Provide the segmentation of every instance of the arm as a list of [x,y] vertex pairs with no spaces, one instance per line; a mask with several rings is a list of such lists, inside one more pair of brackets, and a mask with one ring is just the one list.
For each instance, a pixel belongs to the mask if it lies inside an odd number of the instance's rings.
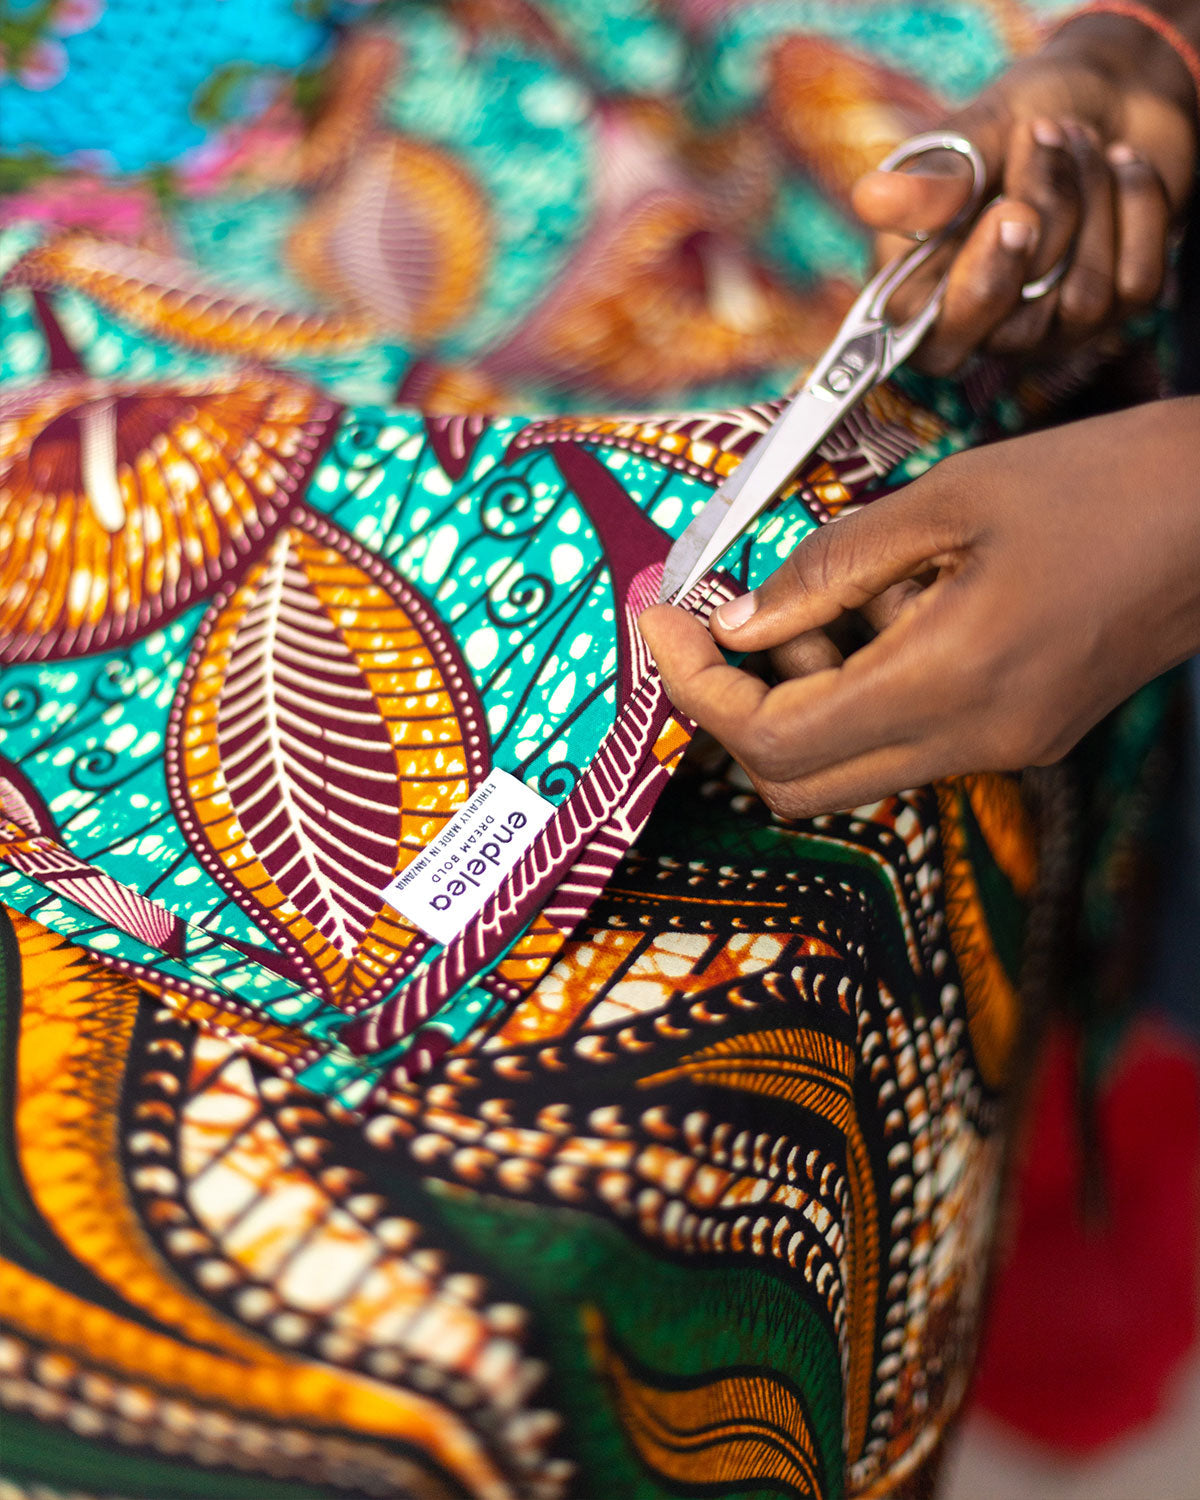
[[[772,808],[789,818],[852,806],[949,774],[1051,762],[1142,683],[1200,650],[1200,398],[1181,398],[1045,431],[951,457],[904,489],[811,534],[763,587],[720,608],[709,630],[682,610],[660,605],[642,615],[643,631],[675,705],[727,745]],[[879,634],[843,662],[820,632],[848,612],[864,614]],[[718,646],[739,652],[771,652],[780,680],[773,686],[727,663]]]

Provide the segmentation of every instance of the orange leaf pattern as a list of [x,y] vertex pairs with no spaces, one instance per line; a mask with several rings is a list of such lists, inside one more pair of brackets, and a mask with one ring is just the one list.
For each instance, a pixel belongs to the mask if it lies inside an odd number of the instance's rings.
[[256,917],[263,914],[309,980],[349,1010],[364,1005],[403,960],[411,963],[426,943],[381,897],[382,889],[438,832],[488,768],[488,742],[477,697],[455,648],[441,634],[432,611],[409,586],[322,519],[299,511],[258,560],[218,598],[202,627],[175,714],[168,775],[182,824],[202,860]]
[[0,398],[0,660],[40,659],[108,648],[171,616],[204,594],[234,558],[247,556],[292,498],[314,462],[336,407],[311,389],[284,378],[241,374],[199,383],[137,388],[67,377],[34,392]]

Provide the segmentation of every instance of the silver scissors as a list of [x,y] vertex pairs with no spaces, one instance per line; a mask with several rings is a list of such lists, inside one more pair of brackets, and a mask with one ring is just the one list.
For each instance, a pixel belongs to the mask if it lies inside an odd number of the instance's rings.
[[[902,326],[890,322],[885,311],[892,294],[979,212],[985,194],[986,168],[978,149],[962,135],[934,131],[909,138],[885,158],[878,170],[891,171],[930,153],[949,152],[965,158],[973,174],[968,198],[954,217],[938,230],[914,236],[917,245],[882,269],[861,292],[832,341],[797,393],[670,548],[658,597],[661,603],[686,596],[778,493],[853,407],[916,349],[942,307],[949,271],[939,280],[926,304]],[[1047,293],[1062,276],[1070,260],[1070,249],[1048,273],[1022,287],[1022,298],[1030,301]]]

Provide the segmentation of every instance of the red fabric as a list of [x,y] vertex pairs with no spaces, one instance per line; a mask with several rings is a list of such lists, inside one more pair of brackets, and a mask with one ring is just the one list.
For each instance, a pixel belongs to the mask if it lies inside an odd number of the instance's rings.
[[1044,1059],[1023,1166],[1018,1176],[1015,1235],[998,1279],[985,1335],[975,1399],[987,1411],[1044,1444],[1078,1453],[1095,1449],[1154,1417],[1174,1372],[1196,1343],[1200,1238],[1200,1056],[1157,1023],[1141,1022],[1133,1029],[1098,1103],[1107,1213],[1087,1223],[1081,1209],[1081,1163],[1072,1047],[1066,1035],[1055,1035]]

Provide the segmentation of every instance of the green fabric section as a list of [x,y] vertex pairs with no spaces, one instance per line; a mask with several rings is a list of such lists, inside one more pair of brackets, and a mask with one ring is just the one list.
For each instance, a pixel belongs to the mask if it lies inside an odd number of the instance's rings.
[[1027,913],[1024,905],[1003,873],[990,856],[986,842],[966,798],[959,796],[967,844],[967,851],[995,950],[1010,980],[1019,982]]
[[[569,1424],[571,1451],[580,1458],[582,1475],[576,1500],[658,1500],[670,1490],[643,1467],[616,1421],[613,1406],[597,1399],[596,1373],[589,1358],[579,1309],[594,1307],[620,1351],[673,1384],[688,1377],[711,1381],[724,1370],[754,1366],[788,1379],[801,1391],[825,1477],[825,1500],[838,1500],[843,1493],[842,1380],[837,1350],[821,1318],[781,1279],[745,1266],[715,1269],[697,1263],[675,1264],[652,1255],[609,1224],[585,1214],[483,1198],[443,1184],[430,1184],[440,1215],[455,1235],[519,1285],[524,1303],[534,1311],[554,1369],[553,1398]],[[703,1491],[757,1500],[780,1492],[774,1484],[731,1489],[713,1485]]]

